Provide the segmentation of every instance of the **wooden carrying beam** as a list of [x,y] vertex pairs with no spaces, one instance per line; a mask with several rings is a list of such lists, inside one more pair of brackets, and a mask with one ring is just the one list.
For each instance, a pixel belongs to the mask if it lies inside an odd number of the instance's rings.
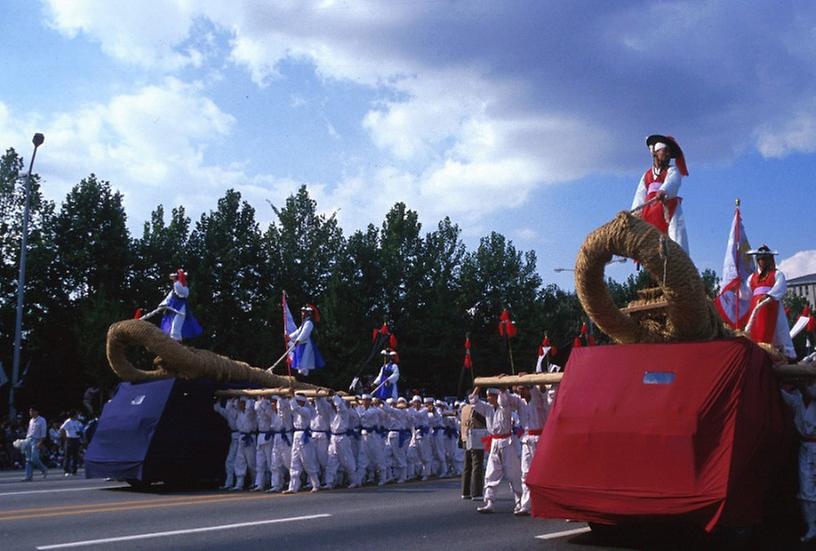
[[484,388],[487,387],[505,387],[519,385],[555,384],[561,382],[564,373],[534,373],[536,374],[518,375],[509,375],[489,377],[479,377],[475,378],[474,385]]
[[[266,396],[284,396],[290,393],[289,387],[275,387],[277,388],[253,389],[235,389],[219,390],[215,393],[217,397],[250,397],[252,398]],[[310,389],[306,390],[295,390],[296,394],[303,395],[307,397],[329,396],[334,392],[327,389],[321,389],[317,390]]]
[[780,380],[786,380],[810,378],[816,378],[816,364],[791,364],[777,365],[773,366],[773,370]]

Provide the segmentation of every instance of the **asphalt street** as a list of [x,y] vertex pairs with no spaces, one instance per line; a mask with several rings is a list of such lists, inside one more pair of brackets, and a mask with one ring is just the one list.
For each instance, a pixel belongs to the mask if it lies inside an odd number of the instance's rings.
[[288,549],[352,549],[359,551],[390,548],[451,550],[460,549],[533,549],[548,550],[653,549],[693,549],[699,546],[675,540],[673,535],[662,535],[658,540],[645,543],[636,541],[600,541],[584,523],[513,517],[509,489],[502,487],[496,513],[488,515],[475,513],[476,503],[460,499],[457,479],[434,480],[381,487],[302,493],[293,496],[155,487],[146,492],[133,490],[124,483],[64,477],[54,469],[46,480],[22,482],[20,472],[0,472],[0,550],[94,549],[134,550],[139,549]]

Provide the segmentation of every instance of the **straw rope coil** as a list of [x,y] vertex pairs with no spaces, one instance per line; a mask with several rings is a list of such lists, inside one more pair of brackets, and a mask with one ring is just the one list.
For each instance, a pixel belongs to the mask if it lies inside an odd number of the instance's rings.
[[[645,343],[712,340],[730,334],[721,321],[713,305],[706,295],[704,285],[695,266],[684,250],[649,224],[627,212],[621,212],[610,222],[594,231],[587,237],[578,254],[575,269],[576,291],[586,313],[599,328],[618,343]],[[604,278],[604,268],[614,255],[636,259],[657,282],[667,303],[667,322],[663,323],[650,319],[637,320],[620,311],[613,302]]]
[[[220,382],[242,382],[253,385],[268,387],[288,387],[304,390],[321,388],[297,381],[292,377],[280,376],[235,360],[205,350],[201,350],[186,346],[174,340],[160,330],[157,326],[143,320],[126,320],[112,324],[108,330],[106,350],[109,363],[113,371],[123,380],[133,382],[152,380],[170,377],[185,379],[204,378]],[[158,368],[149,372],[137,368],[126,358],[126,349],[131,346],[142,346],[157,356],[153,363]]]

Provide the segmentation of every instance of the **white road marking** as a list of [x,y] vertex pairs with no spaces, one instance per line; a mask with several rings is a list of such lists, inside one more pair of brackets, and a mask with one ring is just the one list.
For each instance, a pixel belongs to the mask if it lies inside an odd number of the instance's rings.
[[591,531],[590,527],[586,527],[568,530],[552,533],[535,536],[536,539],[547,540],[553,539],[557,539],[563,537],[581,534],[586,533]]
[[30,490],[22,491],[6,492],[0,493],[0,496],[22,495],[46,493],[72,492],[81,491],[87,491],[103,489],[113,489],[128,488],[128,485],[122,485],[118,486],[96,486],[72,488],[54,489]]
[[39,546],[35,549],[40,550],[60,549],[103,544],[118,542],[165,537],[180,535],[248,527],[280,523],[331,517],[331,514],[318,514],[312,515],[266,520],[233,524],[170,531],[139,534],[127,536],[81,541],[59,544]]

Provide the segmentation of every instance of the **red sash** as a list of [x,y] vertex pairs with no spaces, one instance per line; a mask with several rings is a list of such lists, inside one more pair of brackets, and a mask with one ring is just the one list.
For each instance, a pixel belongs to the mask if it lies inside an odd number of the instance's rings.
[[[667,198],[664,202],[657,202],[647,206],[641,212],[641,217],[646,221],[658,229],[662,233],[667,234],[669,223],[682,199],[679,197]],[[667,168],[662,168],[657,178],[654,177],[653,171],[650,167],[646,172],[644,176],[644,184],[647,192],[646,199],[647,202],[657,197],[660,187],[665,181],[668,170]]]
[[[751,328],[750,335],[751,339],[756,342],[773,343],[778,317],[779,301],[772,299],[757,311]],[[753,294],[749,311],[752,312],[764,295],[768,293],[775,283],[775,270],[768,274],[760,282],[758,273],[756,272],[751,276],[749,284]]]
[[507,438],[512,436],[512,433],[505,433],[507,434],[488,435],[480,439],[482,443],[484,451],[489,451],[491,448],[493,440],[497,440]]
[[527,434],[531,436],[539,436],[542,434],[543,430],[544,429],[535,429],[531,430],[527,430]]

